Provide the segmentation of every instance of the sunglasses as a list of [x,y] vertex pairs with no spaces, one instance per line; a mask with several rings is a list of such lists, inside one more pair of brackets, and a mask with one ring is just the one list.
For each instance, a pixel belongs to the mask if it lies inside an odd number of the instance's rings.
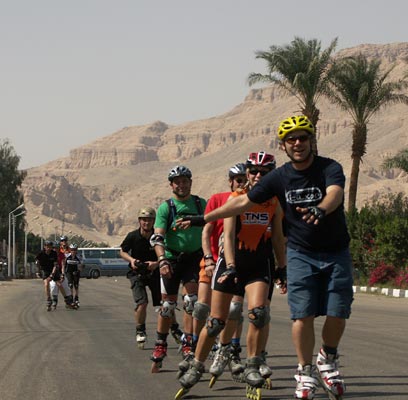
[[246,181],[246,179],[244,178],[234,178],[234,182],[235,180],[238,184],[245,183]]
[[255,176],[259,173],[262,176],[266,175],[269,171],[267,170],[262,170],[255,168],[250,168],[249,171],[250,174]]
[[289,137],[285,139],[285,142],[291,145],[294,145],[298,140],[301,144],[302,143],[306,141],[309,140],[310,136],[311,135],[305,134],[307,135],[303,135],[295,137]]

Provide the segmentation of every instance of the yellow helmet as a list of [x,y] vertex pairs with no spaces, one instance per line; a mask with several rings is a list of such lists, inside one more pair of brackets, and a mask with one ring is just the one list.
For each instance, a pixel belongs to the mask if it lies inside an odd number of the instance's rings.
[[281,122],[278,131],[278,138],[283,141],[288,133],[300,130],[306,131],[313,135],[315,132],[314,126],[306,116],[293,116],[286,119]]
[[141,208],[138,214],[138,218],[154,218],[156,217],[156,213],[154,209],[150,207],[143,207],[145,208]]

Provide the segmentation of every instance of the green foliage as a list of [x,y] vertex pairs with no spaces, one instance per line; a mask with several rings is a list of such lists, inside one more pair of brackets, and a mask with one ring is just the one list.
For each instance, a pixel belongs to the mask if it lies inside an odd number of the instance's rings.
[[[396,272],[401,271],[407,266],[408,258],[408,197],[401,193],[385,196],[369,204],[367,204],[359,211],[355,209],[347,214],[348,225],[351,238],[350,248],[353,260],[354,267],[358,272],[361,279],[365,280],[373,274],[376,269],[377,272],[384,269],[380,266],[389,265],[395,268]],[[391,274],[384,274],[389,279],[396,277]]]
[[397,168],[401,169],[406,172],[408,172],[408,149],[401,149],[395,156],[386,158],[383,163],[382,165],[383,169],[388,169]]
[[[8,223],[9,213],[18,206],[23,203],[23,196],[20,190],[23,182],[26,176],[26,172],[18,170],[20,159],[15,152],[14,148],[7,139],[0,140],[0,185],[1,189],[0,194],[0,239],[4,239],[8,240]],[[18,235],[24,225],[24,216],[17,218],[16,233]]]

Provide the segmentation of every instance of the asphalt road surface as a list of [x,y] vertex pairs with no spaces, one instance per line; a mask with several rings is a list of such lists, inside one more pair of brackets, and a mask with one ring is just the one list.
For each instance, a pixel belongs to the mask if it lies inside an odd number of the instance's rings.
[[[147,325],[149,340],[145,350],[138,350],[134,341],[133,304],[127,278],[119,277],[94,280],[81,280],[81,308],[76,311],[65,309],[62,299],[56,311],[46,312],[41,280],[16,280],[9,282],[0,282],[0,400],[96,400],[173,399],[179,387],[176,377],[177,365],[181,359],[173,339],[169,338],[168,356],[165,360],[162,373],[150,374],[151,363],[149,359],[154,341],[157,314],[150,306]],[[346,378],[347,392],[343,399],[377,399],[408,400],[408,299],[392,298],[359,293],[355,298],[352,316],[347,326],[340,350],[341,371]],[[296,359],[291,340],[286,297],[276,293],[273,297],[271,331],[268,346],[268,362],[274,370],[273,379],[274,390],[263,390],[262,399],[293,399]],[[232,382],[229,372],[225,372],[213,389],[208,389],[209,375],[205,374],[202,380],[188,394],[184,399],[245,399],[245,385]],[[315,399],[326,399],[324,392],[321,388],[316,395]],[[315,326],[320,329],[322,320],[318,319]]]

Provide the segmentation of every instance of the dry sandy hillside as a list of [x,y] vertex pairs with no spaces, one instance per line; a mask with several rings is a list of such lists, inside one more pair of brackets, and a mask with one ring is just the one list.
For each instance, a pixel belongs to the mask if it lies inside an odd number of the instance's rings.
[[[23,186],[29,229],[38,234],[79,234],[91,240],[108,242],[111,246],[119,244],[126,233],[135,227],[137,210],[144,205],[156,206],[171,195],[167,180],[167,170],[180,163],[189,166],[193,173],[193,192],[207,198],[213,193],[227,189],[227,172],[229,167],[237,162],[245,160],[249,152],[263,150],[274,153],[279,164],[286,161],[286,156],[278,148],[275,132],[279,121],[293,114],[299,113],[299,107],[294,98],[285,96],[274,87],[251,90],[244,101],[229,112],[212,118],[174,126],[158,121],[148,125],[127,127],[81,147],[71,150],[69,157],[59,159],[29,170]],[[408,146],[408,106],[398,105],[385,110],[372,119],[368,134],[368,150],[361,168],[359,183],[358,202],[359,207],[373,197],[385,193],[402,191],[408,194],[408,178],[400,171],[383,171],[380,166],[385,156],[393,155],[400,149]],[[318,140],[319,154],[333,158],[342,163],[347,177],[350,173],[351,119],[322,98],[318,105],[321,111],[318,129]],[[385,67],[395,62],[394,78],[398,78],[408,70],[408,42],[385,45],[364,45],[341,51],[339,55],[361,52],[371,57],[381,58]]]

